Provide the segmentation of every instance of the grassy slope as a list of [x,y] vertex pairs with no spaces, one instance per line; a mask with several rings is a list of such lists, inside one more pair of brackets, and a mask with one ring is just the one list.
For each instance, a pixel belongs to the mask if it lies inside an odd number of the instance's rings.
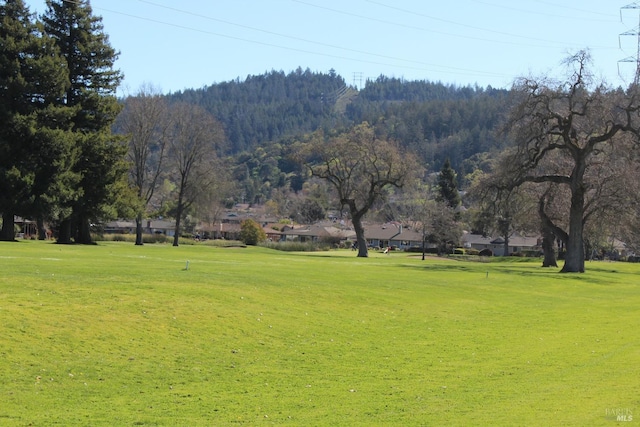
[[227,425],[232,424],[349,425],[610,425],[612,410],[634,411],[640,418],[640,315],[640,281],[636,264],[590,263],[586,275],[564,275],[538,267],[538,263],[510,262],[484,264],[374,254],[368,259],[356,259],[351,252],[288,254],[256,248],[236,249],[107,243],[92,247],[61,246],[39,242],[0,243],[0,425]]

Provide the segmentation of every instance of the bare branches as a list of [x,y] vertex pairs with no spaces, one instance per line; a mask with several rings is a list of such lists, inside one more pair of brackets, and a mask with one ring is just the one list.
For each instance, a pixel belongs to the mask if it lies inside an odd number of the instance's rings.
[[345,133],[327,138],[321,133],[314,134],[304,161],[312,175],[326,180],[336,189],[340,202],[344,206],[348,206],[359,243],[359,256],[367,256],[366,242],[361,224],[362,219],[376,201],[384,197],[384,190],[388,187],[402,187],[407,179],[417,168],[414,159],[403,152],[391,141],[377,138],[374,129],[367,123],[362,123]]
[[[617,149],[618,141],[627,140],[636,145],[640,144],[640,97],[637,88],[633,87],[627,93],[610,90],[603,84],[593,87],[593,76],[589,73],[590,56],[587,51],[579,51],[564,62],[571,69],[569,78],[563,84],[556,84],[547,79],[522,79],[513,87],[519,94],[505,127],[505,133],[515,141],[516,149],[506,155],[503,164],[506,177],[501,180],[505,188],[519,187],[527,183],[561,186],[569,191],[570,204],[567,222],[569,226],[567,254],[567,261],[563,271],[584,271],[583,240],[583,225],[591,216],[608,209],[605,199],[611,201],[621,188],[610,167],[615,158],[610,155]],[[547,201],[541,199],[539,209],[544,223]],[[554,234],[563,236],[557,228]]]

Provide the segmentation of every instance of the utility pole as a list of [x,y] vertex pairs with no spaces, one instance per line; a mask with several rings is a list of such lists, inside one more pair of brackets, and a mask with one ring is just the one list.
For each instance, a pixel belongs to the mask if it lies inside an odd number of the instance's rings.
[[[619,34],[619,45],[622,50],[622,45],[620,39],[621,36],[635,36],[637,41],[636,46],[636,55],[625,58],[618,61],[618,63],[622,62],[633,63],[636,65],[634,79],[633,83],[636,85],[640,83],[640,2],[636,1],[636,2],[629,4],[620,8],[620,14],[621,22],[623,22],[623,17],[622,13],[624,9],[635,9],[639,11],[638,26],[623,33]],[[618,67],[618,74],[622,77],[619,66]]]
[[362,88],[363,72],[354,72],[353,75],[353,85],[357,87],[359,91]]

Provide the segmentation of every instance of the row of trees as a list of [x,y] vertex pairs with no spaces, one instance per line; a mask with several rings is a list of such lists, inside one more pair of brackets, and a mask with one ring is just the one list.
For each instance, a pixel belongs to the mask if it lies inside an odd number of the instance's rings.
[[[424,182],[434,164],[425,160],[425,148],[434,140],[441,145],[462,137],[458,130],[442,128],[437,118],[446,116],[445,124],[480,122],[465,144],[479,143],[484,151],[497,150],[507,140],[510,146],[496,161],[480,155],[463,179],[473,184],[471,194],[478,207],[471,222],[475,231],[497,231],[507,239],[514,230],[537,229],[545,239],[545,265],[555,265],[552,250],[558,240],[566,251],[565,272],[584,272],[584,257],[602,224],[623,224],[628,237],[640,229],[634,220],[640,194],[633,186],[640,171],[637,150],[640,133],[640,95],[636,84],[625,90],[594,83],[589,73],[589,52],[580,52],[567,61],[571,71],[566,81],[558,82],[543,78],[518,80],[510,92],[511,108],[500,133],[489,132],[498,125],[498,107],[507,101],[504,91],[444,87],[438,84],[418,84],[414,90],[397,79],[377,79],[345,111],[361,119],[339,121],[335,107],[315,111],[321,120],[308,124],[306,136],[292,136],[242,153],[225,134],[228,123],[216,119],[204,106],[180,101],[180,96],[162,96],[149,86],[119,104],[114,94],[123,75],[113,67],[118,54],[110,45],[99,18],[94,16],[87,0],[75,2],[48,0],[46,12],[37,19],[20,0],[0,3],[0,119],[0,207],[3,217],[0,239],[13,240],[15,215],[36,219],[41,231],[45,221],[56,225],[59,243],[91,243],[90,221],[137,215],[137,244],[142,244],[142,220],[145,212],[162,209],[158,204],[168,191],[173,193],[169,214],[176,219],[176,246],[186,212],[206,219],[236,181],[236,201],[241,193],[254,201],[258,193],[277,210],[278,199],[285,203],[289,194],[304,193],[313,197],[294,202],[298,215],[319,219],[329,206],[328,189],[335,195],[335,207],[346,208],[358,235],[359,257],[368,255],[361,221],[375,208],[391,219],[414,220],[431,239],[442,240],[433,229],[459,220],[455,167],[462,170],[465,162],[446,160],[439,176],[437,196]],[[315,76],[301,69],[289,76],[276,72],[250,82],[256,87],[278,81],[282,91],[302,91],[301,86],[287,86],[288,77],[300,82]],[[330,105],[340,96],[306,91],[309,102]],[[343,88],[344,82],[332,72],[321,80],[327,90]],[[278,100],[278,91],[265,91],[262,96]],[[411,98],[411,102],[393,102],[393,98]],[[430,104],[414,104],[430,97]],[[197,91],[182,94],[183,101]],[[445,101],[446,93],[458,95]],[[369,123],[365,117],[375,111]],[[241,90],[238,81],[232,90]]]
[[152,210],[159,211],[162,207],[157,205],[152,209],[152,204],[157,202],[156,191],[162,183],[168,182],[176,194],[169,212],[176,220],[173,246],[178,246],[182,220],[190,209],[195,206],[200,208],[199,216],[205,218],[220,202],[219,198],[227,192],[224,187],[229,181],[225,175],[226,170],[221,161],[221,155],[225,142],[224,132],[220,124],[213,116],[197,105],[182,103],[171,103],[151,86],[144,86],[137,95],[126,99],[123,110],[114,128],[128,138],[129,181],[137,197],[138,206],[136,218],[136,245],[143,245],[143,215]]
[[[513,144],[494,164],[494,170],[486,176],[477,177],[475,190],[484,206],[477,213],[477,221],[490,220],[481,227],[491,227],[502,234],[508,248],[508,238],[516,230],[536,225],[544,240],[545,266],[555,265],[553,242],[560,241],[565,252],[564,272],[584,272],[588,228],[601,230],[608,225],[625,223],[630,241],[638,227],[635,219],[640,200],[640,192],[631,185],[640,179],[640,89],[634,84],[626,90],[610,88],[594,81],[590,73],[590,56],[588,51],[581,51],[566,60],[569,74],[565,81],[529,78],[518,81],[514,88],[514,103],[501,131]],[[340,135],[327,137],[318,132],[308,143],[307,165],[312,175],[328,181],[337,192],[340,205],[348,207],[358,239],[360,256],[367,256],[362,227],[362,218],[379,198],[383,198],[387,187],[402,187],[418,169],[414,155],[402,151],[388,136],[380,135],[365,122]],[[439,176],[439,200],[454,209],[459,203],[454,174],[447,160]],[[528,212],[536,212],[539,216],[533,221]],[[423,217],[422,225],[431,221]]]
[[[638,150],[640,142],[640,89],[635,83],[626,90],[609,88],[602,83],[596,82],[590,72],[590,57],[588,51],[581,51],[567,59],[568,75],[565,81],[556,81],[546,78],[528,78],[517,81],[514,87],[515,103],[501,131],[514,143],[496,162],[494,172],[478,179],[475,190],[486,214],[479,216],[492,220],[506,240],[514,229],[534,224],[542,236],[545,253],[544,266],[556,265],[552,250],[554,240],[558,240],[566,252],[563,272],[584,272],[589,242],[605,234],[624,239],[631,246],[637,239],[637,212],[640,200],[640,193],[636,185],[640,176]],[[536,212],[537,220],[532,222],[529,212]]]
[[123,160],[126,148],[111,132],[111,125],[121,109],[114,93],[123,75],[113,67],[118,54],[110,45],[99,18],[94,16],[87,0],[69,2],[58,0],[48,0],[45,14],[38,19],[31,13],[22,0],[13,0],[0,3],[0,144],[0,208],[3,218],[0,240],[14,240],[14,215],[37,218],[39,232],[43,233],[45,221],[56,223],[58,227],[58,242],[63,243],[75,242],[87,243],[91,241],[89,226],[93,218],[115,215],[119,197],[126,193],[126,165]]

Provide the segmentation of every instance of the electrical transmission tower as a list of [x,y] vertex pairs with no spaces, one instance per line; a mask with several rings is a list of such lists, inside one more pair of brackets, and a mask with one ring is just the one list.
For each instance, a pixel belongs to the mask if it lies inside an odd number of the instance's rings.
[[[620,36],[632,36],[636,37],[637,43],[636,51],[636,55],[628,57],[618,61],[619,62],[635,63],[636,67],[635,70],[634,81],[634,85],[640,84],[640,2],[637,1],[628,5],[621,7],[620,13],[621,21],[623,21],[622,17],[622,13],[624,9],[635,9],[639,11],[638,23],[637,27],[620,34],[619,39],[620,48],[622,48],[620,40]],[[620,72],[619,65],[618,68],[618,73],[621,77]]]
[[361,72],[354,72],[353,75],[353,85],[357,87],[358,90],[362,89],[363,73]]

